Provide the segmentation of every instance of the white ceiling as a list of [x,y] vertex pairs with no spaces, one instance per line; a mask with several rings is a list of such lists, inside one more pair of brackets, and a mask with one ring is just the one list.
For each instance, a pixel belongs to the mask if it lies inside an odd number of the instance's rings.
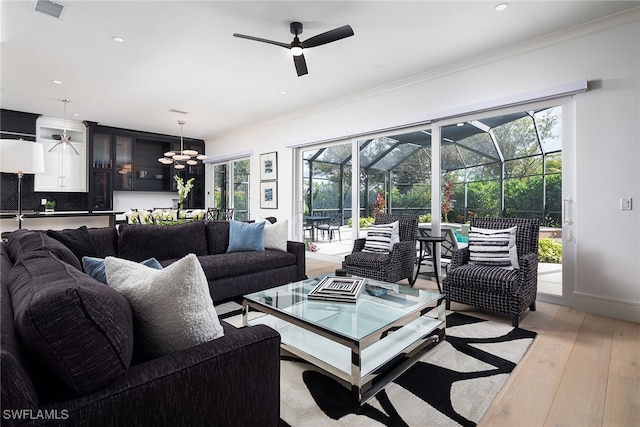
[[[433,70],[452,63],[500,49],[638,6],[639,1],[510,1],[510,7],[499,13],[493,8],[502,0],[486,1],[128,1],[62,0],[68,7],[60,20],[32,10],[33,0],[2,0],[1,107],[63,118],[62,98],[69,99],[68,119],[96,121],[104,125],[178,135],[177,119],[185,120],[184,136],[206,139],[243,126],[298,111]],[[293,40],[288,27],[292,20],[305,24],[301,40],[346,24],[351,25],[356,36],[304,51],[310,74],[298,78],[289,52],[285,48],[232,37],[234,32],[285,42]],[[125,38],[124,44],[112,41],[114,35]],[[186,111],[188,115],[177,114],[170,109]]]

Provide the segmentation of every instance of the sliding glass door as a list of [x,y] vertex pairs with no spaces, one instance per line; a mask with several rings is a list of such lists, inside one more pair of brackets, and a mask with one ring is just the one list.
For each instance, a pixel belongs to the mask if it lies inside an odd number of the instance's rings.
[[[539,292],[544,300],[561,303],[570,303],[575,253],[572,244],[573,186],[575,147],[573,99],[564,98],[447,119],[398,131],[364,136],[340,143],[300,148],[296,151],[299,161],[296,173],[301,179],[296,188],[298,196],[296,214],[300,238],[322,242],[316,218],[334,211],[340,212],[343,227],[347,227],[350,238],[364,237],[368,226],[378,213],[419,214],[421,226],[440,233],[443,226],[454,231],[458,245],[463,247],[468,241],[469,222],[471,218],[488,216],[538,218],[541,224],[540,245]],[[353,194],[352,188],[358,188],[357,194]],[[342,254],[350,253],[349,247]]]
[[352,210],[352,167],[351,142],[334,145],[321,146],[306,150],[301,150],[302,202],[301,223],[300,234],[307,243],[307,247],[310,251],[328,255],[342,256],[351,252],[352,246],[352,232],[351,228]]
[[568,239],[563,214],[563,158],[565,154],[564,111],[562,102],[546,103],[507,109],[458,118],[440,123],[440,162],[442,226],[451,226],[460,231],[460,239],[464,239],[463,225],[473,218],[489,216],[523,218],[539,218],[541,226],[539,243],[538,292],[549,300],[561,302],[564,294],[563,285],[563,264],[567,260],[563,255],[564,242]]
[[250,190],[249,186],[250,178],[250,164],[249,159],[242,159],[224,163],[216,164],[213,166],[214,174],[214,192],[213,207],[223,211],[233,211],[233,219],[241,221],[250,219],[249,203],[250,197]]

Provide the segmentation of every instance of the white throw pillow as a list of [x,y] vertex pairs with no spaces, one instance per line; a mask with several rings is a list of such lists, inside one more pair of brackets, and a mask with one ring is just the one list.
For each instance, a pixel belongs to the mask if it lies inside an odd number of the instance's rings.
[[190,254],[159,271],[132,261],[111,257],[105,258],[107,284],[123,294],[130,303],[134,318],[134,333],[137,346],[146,358],[152,358],[191,347],[223,336],[223,331],[210,295],[206,277],[198,259],[194,254]]
[[485,265],[519,269],[516,239],[517,226],[506,229],[486,229],[471,227],[469,234],[469,240],[470,262],[480,265]]
[[400,242],[399,233],[399,222],[397,221],[387,224],[375,224],[368,227],[365,245],[362,251],[371,253],[388,254],[392,249],[394,244]]
[[287,251],[288,227],[288,220],[284,220],[273,224],[265,220],[265,223],[263,239],[263,245],[265,249],[273,249]]

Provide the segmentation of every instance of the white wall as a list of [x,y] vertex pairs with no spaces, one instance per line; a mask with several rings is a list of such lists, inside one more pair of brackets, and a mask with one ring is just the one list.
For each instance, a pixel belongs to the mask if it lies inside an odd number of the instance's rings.
[[[253,148],[251,188],[259,187],[258,154],[278,150],[279,170],[279,208],[275,211],[260,211],[257,191],[252,191],[252,215],[289,218],[293,210],[291,170],[292,154],[287,145],[349,135],[424,120],[437,112],[502,98],[585,78],[589,80],[590,92],[576,95],[576,138],[575,241],[577,257],[577,270],[573,306],[582,310],[640,322],[640,140],[640,11],[634,11],[554,35],[401,82],[324,105],[294,116],[281,118],[247,128],[207,141],[207,154],[214,157]],[[624,196],[633,197],[633,211],[620,211],[619,199]],[[377,108],[380,104],[394,108]]]

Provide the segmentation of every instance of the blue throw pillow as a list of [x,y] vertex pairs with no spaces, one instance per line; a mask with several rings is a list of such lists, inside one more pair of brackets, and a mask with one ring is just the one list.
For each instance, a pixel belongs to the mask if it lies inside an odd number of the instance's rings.
[[[107,285],[105,259],[85,256],[81,258],[84,271],[89,275],[95,279]],[[146,266],[157,270],[161,270],[163,268],[161,264],[154,258],[149,259],[145,260],[140,263]]]
[[229,236],[229,244],[227,252],[256,251],[264,251],[263,240],[265,222],[248,223],[232,220],[230,221]]

